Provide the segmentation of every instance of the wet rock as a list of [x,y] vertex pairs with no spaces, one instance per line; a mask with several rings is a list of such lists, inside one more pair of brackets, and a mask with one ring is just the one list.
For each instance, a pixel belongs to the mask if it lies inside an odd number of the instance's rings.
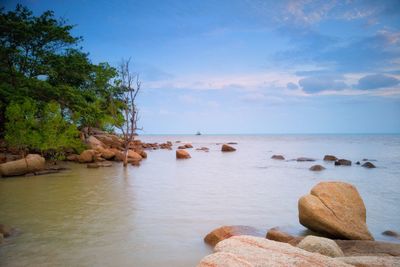
[[237,225],[233,225],[231,226],[223,226],[216,229],[207,234],[204,240],[208,245],[214,246],[219,242],[225,239],[229,238],[233,236],[246,235],[262,237],[266,235],[259,230],[255,228],[250,226]]
[[87,168],[99,168],[100,167],[98,163],[96,162],[94,163],[89,163],[87,164]]
[[178,149],[186,149],[186,146],[184,145],[180,145],[182,146],[178,146]]
[[390,230],[385,230],[387,231],[382,232],[382,235],[393,237],[399,239],[400,239],[400,234],[398,232]]
[[37,154],[28,154],[25,158],[14,161],[4,163],[0,164],[0,176],[14,176],[23,175],[29,173],[34,173],[34,172],[43,170],[45,167],[45,159],[39,155]]
[[224,152],[231,152],[236,151],[236,148],[233,147],[227,144],[223,144],[221,148],[221,151]]
[[350,160],[342,159],[337,159],[339,160],[335,161],[335,165],[338,166],[351,166],[352,162]]
[[325,161],[336,161],[337,159],[337,157],[333,155],[325,155],[323,159]]
[[368,161],[369,162],[365,162],[362,166],[362,167],[369,168],[376,168],[376,166],[370,162]]
[[390,257],[386,256],[382,257],[376,256],[354,256],[352,257],[346,257],[336,258],[336,259],[353,266],[360,267],[391,267],[400,266],[400,257]]
[[143,158],[147,158],[147,153],[144,151],[142,150],[137,153]]
[[186,149],[187,148],[193,148],[192,144],[187,143],[187,144],[184,145]]
[[279,160],[285,160],[284,156],[282,155],[274,155],[270,158],[272,159]]
[[356,165],[360,165],[360,162],[358,161],[357,160]]
[[400,256],[400,244],[396,243],[388,242],[377,241],[361,240],[335,240],[346,256]]
[[94,168],[107,167],[111,167],[112,165],[112,163],[108,161],[105,161],[101,162],[96,162],[87,164],[87,168]]
[[235,142],[229,142],[226,144],[233,145],[237,145],[239,143]]
[[373,161],[374,162],[378,160],[374,159],[369,159],[365,158],[361,161]]
[[142,156],[136,152],[132,150],[128,150],[128,159],[131,161],[140,161],[142,160]]
[[316,160],[311,158],[305,157],[300,157],[295,160],[298,162],[312,162]]
[[205,147],[200,147],[202,148],[196,148],[197,151],[200,151],[209,152],[209,148]]
[[364,203],[356,188],[350,184],[342,182],[321,182],[312,188],[311,193],[300,198],[298,203],[299,215],[299,220],[302,225],[318,233],[326,234],[332,237],[348,239],[363,240],[374,240],[366,224],[366,211]]
[[266,237],[268,239],[280,242],[288,243],[291,240],[295,238],[295,236],[293,236],[281,230],[277,227],[275,227],[268,230]]
[[338,260],[319,254],[306,251],[284,243],[269,240],[264,238],[243,235],[241,236],[234,236],[228,239],[223,240],[217,244],[214,250],[216,253],[210,255],[202,259],[198,266],[202,267],[243,266],[271,267],[284,266],[288,267],[301,266],[328,266],[332,267],[341,266],[352,266]]
[[190,154],[185,150],[179,149],[176,152],[176,158],[179,159],[187,159],[191,158]]
[[0,224],[0,234],[1,234],[6,238],[12,236],[16,231],[16,229],[6,225],[2,224]]
[[77,154],[71,154],[67,156],[66,159],[67,161],[71,161],[75,162],[79,161],[79,155]]
[[310,252],[317,253],[327,256],[332,257],[343,257],[344,255],[343,251],[340,248],[335,241],[332,240],[327,238],[309,235],[304,238],[297,246],[297,247],[305,250]]
[[131,165],[134,166],[140,166],[140,162],[141,161],[135,160],[131,162]]
[[89,150],[85,150],[80,154],[78,159],[80,163],[89,163],[94,161],[94,157],[98,152],[95,150],[91,149]]
[[0,243],[1,245],[4,241],[4,237],[2,233],[0,233]]
[[326,168],[320,165],[313,165],[313,166],[309,168],[309,170],[314,171],[321,171],[325,169]]
[[100,152],[102,158],[107,159],[105,160],[109,160],[115,157],[116,154],[114,150],[112,149],[105,149],[101,147],[97,149],[95,149],[99,152]]

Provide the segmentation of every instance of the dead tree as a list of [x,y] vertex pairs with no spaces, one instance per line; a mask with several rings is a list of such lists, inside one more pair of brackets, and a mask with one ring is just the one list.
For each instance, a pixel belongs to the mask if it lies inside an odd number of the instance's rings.
[[128,152],[130,143],[134,140],[137,130],[140,130],[137,125],[139,117],[138,109],[136,103],[136,98],[141,88],[141,83],[139,79],[139,75],[130,71],[130,59],[126,60],[122,60],[119,67],[120,77],[120,85],[122,93],[122,98],[121,100],[123,104],[122,113],[124,117],[124,122],[118,127],[121,131],[123,136],[124,152],[123,162],[123,166],[126,167],[128,163]]

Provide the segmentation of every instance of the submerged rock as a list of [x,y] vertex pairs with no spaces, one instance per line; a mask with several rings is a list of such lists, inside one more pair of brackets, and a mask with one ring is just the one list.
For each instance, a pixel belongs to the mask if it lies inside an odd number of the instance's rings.
[[223,144],[221,148],[221,151],[224,152],[231,152],[236,151],[236,148],[232,147],[232,146],[225,144]]
[[284,156],[282,155],[274,155],[270,158],[272,159],[279,160],[285,160]]
[[178,149],[176,152],[176,158],[179,159],[187,159],[191,158],[190,154],[186,150]]
[[265,236],[265,233],[263,233],[257,229],[253,227],[249,226],[237,225],[234,225],[230,226],[223,226],[216,229],[215,229],[205,236],[204,240],[208,245],[214,246],[219,242],[225,239],[229,238],[233,236],[244,235],[258,236],[261,237]]
[[243,235],[241,236],[234,236],[228,239],[223,240],[217,244],[214,250],[216,253],[210,255],[202,259],[198,265],[199,267],[246,266],[269,267],[282,266],[290,267],[299,266],[328,266],[332,267],[341,266],[352,266],[338,260],[319,254],[306,251],[284,243],[269,240],[264,238]]
[[200,147],[202,148],[196,148],[197,151],[200,151],[209,152],[209,148],[205,147]]
[[0,164],[0,176],[14,176],[23,175],[28,173],[32,173],[43,170],[45,167],[45,159],[39,155],[37,154],[28,154],[25,158],[13,161]]
[[272,240],[276,241],[281,242],[287,243],[295,238],[296,237],[289,234],[279,229],[279,227],[275,227],[270,229],[269,229],[267,233],[266,238]]
[[305,250],[310,252],[317,253],[327,256],[332,257],[343,257],[344,255],[343,251],[340,248],[333,240],[326,238],[309,235],[304,238],[297,246],[297,247]]
[[316,160],[311,158],[305,157],[300,157],[295,160],[298,162],[312,162]]
[[326,168],[320,165],[313,165],[313,166],[309,168],[309,170],[314,171],[321,171],[325,169]]
[[400,234],[398,232],[390,230],[385,230],[387,231],[382,232],[382,235],[393,237],[399,239],[400,239]]
[[337,157],[333,155],[325,155],[323,159],[325,161],[336,161],[337,159]]
[[16,229],[12,227],[2,224],[0,224],[0,234],[1,234],[6,238],[12,236],[16,231]]
[[342,182],[321,182],[312,188],[311,193],[300,198],[298,203],[299,215],[299,220],[302,225],[316,232],[338,238],[362,240],[374,240],[366,224],[366,211],[364,203],[356,188],[350,184]]
[[335,161],[335,165],[338,166],[351,166],[352,162],[350,160],[342,159],[337,159],[339,160]]
[[362,166],[362,167],[369,168],[376,168],[376,166],[370,162],[365,162]]

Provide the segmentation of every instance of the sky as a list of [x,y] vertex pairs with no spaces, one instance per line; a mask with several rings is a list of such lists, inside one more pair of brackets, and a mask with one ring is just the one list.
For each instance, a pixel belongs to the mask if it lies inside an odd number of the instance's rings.
[[[140,74],[142,89],[139,99],[140,121],[144,134],[192,134],[200,131],[205,134],[264,134],[325,133],[400,133],[400,0],[370,1],[345,0],[341,1],[284,0],[280,1],[256,0],[147,1],[72,0],[66,1],[42,0],[19,1],[38,15],[47,10],[53,10],[56,16],[65,19],[74,26],[73,34],[83,37],[82,45],[94,63],[107,62],[116,67],[123,58],[132,58],[133,64],[132,68]],[[7,9],[13,9],[17,2],[5,0],[4,4]]]

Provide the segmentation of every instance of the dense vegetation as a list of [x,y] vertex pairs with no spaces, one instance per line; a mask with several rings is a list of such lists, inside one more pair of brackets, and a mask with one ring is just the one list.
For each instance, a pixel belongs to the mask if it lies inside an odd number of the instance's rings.
[[19,4],[14,11],[0,10],[0,138],[4,138],[8,144],[23,151],[30,150],[37,150],[57,154],[68,148],[79,149],[80,143],[76,141],[79,136],[79,130],[85,127],[93,127],[109,130],[123,122],[121,111],[124,105],[121,97],[123,93],[123,87],[119,86],[118,71],[107,63],[93,64],[87,55],[79,45],[83,38],[71,36],[72,26],[60,19],[56,19],[52,11],[47,11],[39,16],[34,16],[32,12]]

